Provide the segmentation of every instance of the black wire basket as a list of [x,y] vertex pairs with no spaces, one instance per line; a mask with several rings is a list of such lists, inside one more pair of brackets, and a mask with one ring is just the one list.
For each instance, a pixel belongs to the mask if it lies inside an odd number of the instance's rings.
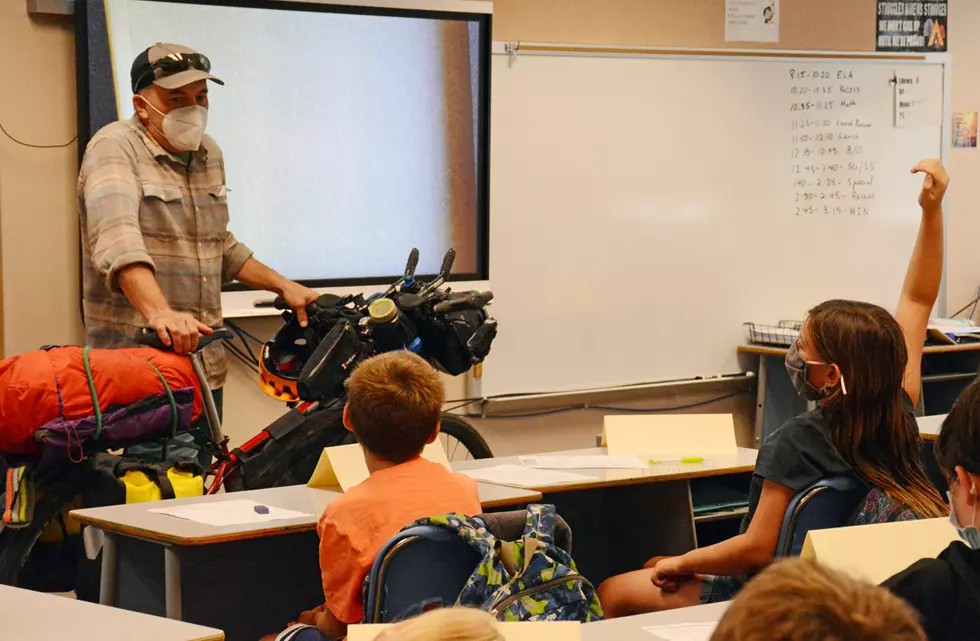
[[803,321],[794,321],[784,320],[775,325],[747,322],[743,324],[747,329],[749,343],[754,344],[788,347],[798,340],[803,326]]

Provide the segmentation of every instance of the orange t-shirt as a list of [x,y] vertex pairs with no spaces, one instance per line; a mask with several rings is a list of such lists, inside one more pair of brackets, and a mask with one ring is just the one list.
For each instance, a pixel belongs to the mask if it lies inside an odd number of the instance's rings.
[[476,482],[471,478],[451,472],[443,466],[419,457],[376,473],[329,504],[318,522],[320,568],[326,605],[339,621],[350,624],[363,620],[363,583],[377,555],[386,542],[407,525],[417,519],[449,512],[458,512],[472,517],[482,512]]

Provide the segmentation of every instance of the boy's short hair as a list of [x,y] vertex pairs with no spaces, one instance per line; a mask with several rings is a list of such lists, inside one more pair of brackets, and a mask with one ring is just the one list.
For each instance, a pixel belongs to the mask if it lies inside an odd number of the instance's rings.
[[733,601],[712,636],[711,641],[902,641],[927,641],[916,614],[909,605],[884,589],[854,580],[846,575],[808,561],[793,559],[775,563],[748,584]]
[[934,451],[937,462],[943,473],[951,477],[956,467],[961,466],[973,474],[980,474],[980,382],[973,382],[961,394],[943,422]]
[[391,463],[401,463],[418,456],[438,425],[445,398],[443,383],[438,373],[424,359],[408,351],[398,351],[377,355],[362,362],[347,381],[349,417],[352,429],[359,443],[370,452]]

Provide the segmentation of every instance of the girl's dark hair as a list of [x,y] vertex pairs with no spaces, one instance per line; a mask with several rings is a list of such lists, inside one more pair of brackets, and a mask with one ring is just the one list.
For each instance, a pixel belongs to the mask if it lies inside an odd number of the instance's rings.
[[943,423],[935,449],[936,460],[944,473],[951,474],[956,466],[961,466],[973,474],[980,474],[980,381],[974,381],[959,397]]
[[807,325],[810,341],[823,360],[838,365],[848,394],[838,393],[824,408],[831,430],[831,440],[840,454],[864,481],[886,493],[889,498],[909,508],[921,517],[940,517],[949,511],[923,469],[921,457],[921,440],[916,422],[907,410],[903,383],[908,357],[904,333],[895,318],[881,307],[867,303],[832,299],[810,310]]

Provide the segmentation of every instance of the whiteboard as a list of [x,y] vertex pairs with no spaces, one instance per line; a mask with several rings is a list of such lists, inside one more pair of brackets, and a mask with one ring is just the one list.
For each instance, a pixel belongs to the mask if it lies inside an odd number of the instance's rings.
[[942,155],[943,63],[918,63],[910,72],[931,91],[923,95],[940,120],[900,129],[895,127],[896,86],[890,81],[909,64],[877,60],[818,61],[767,58],[643,57],[523,55],[494,57],[492,74],[491,279],[500,331],[484,370],[483,394],[576,390],[739,372],[736,347],[743,340],[743,323],[801,319],[810,307],[829,298],[860,299],[895,308],[921,216],[916,201],[921,179],[909,174],[917,160]]

